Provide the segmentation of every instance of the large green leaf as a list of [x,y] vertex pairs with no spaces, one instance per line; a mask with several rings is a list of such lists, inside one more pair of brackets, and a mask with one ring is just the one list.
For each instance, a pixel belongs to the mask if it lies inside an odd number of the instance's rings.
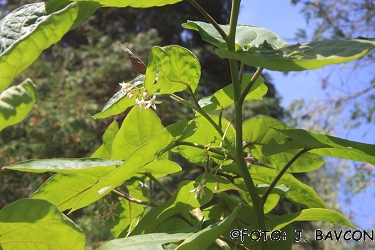
[[13,11],[0,21],[0,91],[6,89],[12,81],[14,77],[28,67],[32,62],[38,58],[42,51],[60,40],[64,34],[79,24],[87,17],[91,15],[100,5],[92,1],[76,2],[54,0],[44,3],[44,2],[25,5]]
[[55,159],[33,160],[26,161],[17,163],[7,166],[3,167],[4,170],[14,170],[26,172],[42,173],[47,172],[65,173],[68,174],[77,173],[81,173],[96,176],[102,176],[108,173],[108,171],[112,171],[118,166],[124,162],[117,160],[107,160],[91,158],[80,158],[78,159]]
[[[279,143],[285,142],[289,137],[275,129],[282,129],[286,130],[291,129],[283,123],[276,119],[268,117],[256,117],[246,120],[243,124],[243,141],[246,142],[246,148],[255,159],[260,163],[269,167],[281,170],[300,150],[298,149],[290,149],[280,150],[277,154],[269,155],[264,154],[262,150],[266,145],[272,141]],[[314,154],[309,153],[305,153],[292,164],[287,171],[296,173],[313,171],[323,165],[324,161],[320,159],[320,157]]]
[[263,148],[263,153],[268,154],[266,155],[277,153],[284,150],[295,150],[308,149],[309,152],[325,156],[329,156],[368,163],[375,164],[375,145],[356,142],[322,134],[319,134],[300,129],[283,130],[277,129],[277,131],[287,136],[287,140],[280,144],[273,141]]
[[[207,188],[203,188],[206,194],[202,196],[202,200],[199,196],[195,199],[195,192],[191,192],[197,186],[194,181],[183,181],[178,186],[176,192],[171,199],[147,213],[143,219],[138,224],[132,233],[132,235],[161,232],[171,232],[188,228],[190,224],[194,222],[189,215],[189,211],[200,207],[212,199],[212,193]],[[150,223],[151,220],[154,223]]]
[[[68,175],[66,174],[56,174],[48,179],[30,198],[37,199],[44,199],[49,201],[56,205],[60,210],[60,211],[64,211],[73,207],[76,202],[82,197],[85,192],[101,179],[100,177],[91,175],[81,174]],[[106,174],[108,175],[111,171]]]
[[[255,26],[243,25],[238,25],[236,29],[236,36],[235,40],[236,46],[236,50],[240,50],[244,48],[244,45],[253,47],[257,47],[261,45],[266,40],[273,46],[276,48],[280,48],[287,45],[279,36],[272,32],[264,28],[259,27]],[[187,29],[194,30],[199,32],[203,40],[208,42],[223,50],[227,50],[227,45],[225,40],[221,36],[219,32],[215,29],[213,25],[208,23],[197,21],[189,21],[181,26]],[[219,25],[224,31],[224,32],[228,33],[229,29],[229,25]]]
[[98,248],[97,250],[130,250],[128,249],[137,250],[148,249],[157,250],[161,250],[166,249],[165,246],[169,243],[177,243],[191,236],[194,233],[154,233],[152,234],[138,235],[130,237],[119,239],[112,240],[107,242]]
[[141,110],[137,107],[133,107],[124,120],[119,131],[116,134],[113,140],[111,159],[117,159],[124,160],[138,148],[152,139],[161,131],[164,129],[160,119],[152,109]]
[[111,159],[112,147],[113,141],[119,129],[118,124],[115,119],[108,127],[104,134],[103,134],[102,138],[103,144],[89,157],[92,158]]
[[182,170],[182,168],[176,163],[172,161],[168,160],[157,160],[159,161],[155,161],[151,162],[142,168],[142,172],[147,172],[151,173],[154,177],[158,178],[163,177],[170,174],[176,173]]
[[57,207],[45,200],[35,199],[22,199],[6,206],[0,210],[0,249],[7,250],[15,249],[20,250],[38,249],[42,250],[55,249],[70,249],[75,250],[80,249],[84,249],[85,245],[85,238],[82,230],[56,208]]
[[27,114],[32,108],[36,100],[36,87],[30,79],[27,79],[20,84],[9,88],[0,94],[0,131],[7,127],[15,124],[21,122],[25,118]]
[[[322,199],[320,198],[312,188],[305,184],[304,184],[288,173],[285,173],[277,183],[277,185],[282,185],[286,186],[289,190],[285,194],[281,193],[279,194],[286,197],[290,201],[303,207],[314,208],[326,208],[326,206]],[[276,170],[254,165],[250,169],[250,173],[253,179],[255,184],[271,184],[273,180],[274,180],[278,173]]]
[[327,209],[321,208],[308,208],[310,209],[305,209],[299,212],[283,215],[266,221],[267,228],[274,230],[278,230],[291,223],[295,221],[314,221],[318,220],[327,222],[331,223],[335,225],[345,225],[350,227],[355,228],[343,215],[338,212],[334,210]]
[[201,73],[201,67],[198,59],[192,52],[185,48],[175,45],[169,45],[171,46],[161,47],[156,46],[152,48],[146,73],[145,83],[145,87],[150,96],[158,90],[162,94],[170,94],[181,91],[189,87],[194,92],[197,87]]
[[[107,102],[102,111],[98,113],[93,116],[94,119],[100,119],[107,118],[107,117],[119,114],[125,111],[128,107],[132,107],[135,103],[136,97],[130,98],[128,97],[126,89],[122,88],[116,93],[115,93],[113,97]],[[139,75],[134,79],[127,83],[132,85],[131,89],[139,85],[143,84],[145,76],[143,75]]]
[[[182,121],[175,124],[170,125],[161,131],[152,138],[146,141],[132,152],[124,162],[124,163],[99,181],[92,183],[91,187],[87,189],[84,193],[78,200],[72,208],[71,212],[83,207],[84,207],[101,198],[110,192],[115,188],[123,184],[123,182],[129,179],[142,169],[147,164],[160,157],[164,153],[163,149],[169,148],[173,147],[175,142],[181,135],[186,127],[187,121]],[[112,148],[112,153],[114,153],[114,148]]]
[[[158,6],[162,6],[170,4],[174,4],[179,2],[183,0],[133,0],[91,0],[89,1],[96,2],[97,2],[104,6],[111,7],[125,7],[144,8]],[[79,1],[88,1],[86,0],[76,0]]]
[[262,46],[257,49],[252,48],[247,51],[239,51],[235,52],[222,49],[217,49],[216,52],[221,58],[226,58],[239,60],[248,65],[258,67],[279,71],[295,71],[310,70],[320,68],[330,64],[336,64],[350,62],[363,56],[371,50],[375,48],[375,39],[371,39],[359,37],[351,40],[328,40],[297,44],[277,49],[269,48]]
[[230,215],[223,220],[219,222],[214,223],[203,229],[195,233],[184,240],[178,247],[179,250],[202,249],[206,249],[222,234],[227,230],[236,216],[238,207],[241,205],[238,205],[233,211]]
[[[202,98],[199,102],[200,106],[202,107],[204,111],[209,112],[215,110],[224,109],[230,105],[234,103],[234,97],[232,84],[231,84],[217,91],[214,95]],[[268,90],[267,86],[263,83],[263,79],[259,77],[257,79],[251,88],[249,94],[245,98],[245,100],[251,100],[261,99],[266,94]],[[242,81],[242,90],[249,85],[252,74],[245,74]]]

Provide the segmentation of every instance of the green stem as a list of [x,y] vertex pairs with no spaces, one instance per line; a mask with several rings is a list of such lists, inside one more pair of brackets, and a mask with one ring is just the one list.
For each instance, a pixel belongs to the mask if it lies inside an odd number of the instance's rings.
[[262,202],[265,203],[268,197],[272,190],[276,185],[277,183],[285,173],[292,164],[301,156],[308,151],[310,150],[308,149],[303,149],[292,158],[278,174],[271,184],[270,185],[265,192],[262,197]]
[[170,199],[173,195],[161,182],[150,173],[148,172],[138,172],[138,174],[142,174],[148,177],[158,186],[167,194]]
[[220,34],[225,41],[227,37],[227,35],[218,24],[203,8],[194,0],[187,0],[207,19],[210,22]]
[[160,204],[156,202],[152,201],[148,201],[140,200],[135,198],[130,195],[127,195],[117,190],[112,190],[113,193],[115,193],[129,201],[135,203],[142,205],[150,206],[155,207],[160,206]]
[[[189,146],[202,149],[208,149],[203,145],[199,144],[190,142],[180,141],[181,142],[177,142],[175,146],[183,145],[185,146]],[[210,147],[208,150],[209,151],[222,156],[230,159],[235,160],[235,159],[231,154],[225,153],[221,150],[220,150],[213,148]]]
[[[234,94],[235,110],[235,120],[236,136],[235,140],[236,154],[236,161],[240,171],[250,195],[253,204],[254,210],[255,225],[257,230],[265,230],[266,228],[264,216],[263,205],[262,201],[257,192],[253,181],[247,168],[247,165],[244,158],[242,136],[242,102],[239,102],[241,94],[241,85],[239,81],[237,61],[230,58],[230,68],[232,80]],[[235,51],[235,40],[237,24],[241,0],[232,0],[232,8],[229,27],[230,26],[227,38],[228,51]],[[267,242],[265,241],[259,241],[260,248],[264,250],[268,249]]]
[[243,104],[244,100],[245,100],[246,96],[249,92],[252,87],[261,73],[263,69],[264,68],[258,68],[252,77],[249,84],[247,86],[242,93],[238,101],[239,103]]

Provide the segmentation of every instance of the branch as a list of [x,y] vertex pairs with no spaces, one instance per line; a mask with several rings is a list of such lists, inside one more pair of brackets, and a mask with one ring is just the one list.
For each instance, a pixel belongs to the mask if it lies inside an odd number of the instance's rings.
[[241,95],[238,101],[238,103],[243,104],[244,100],[245,100],[246,96],[249,92],[250,90],[253,86],[257,79],[261,73],[263,69],[264,68],[258,68],[252,77],[249,84],[248,85],[244,90]]

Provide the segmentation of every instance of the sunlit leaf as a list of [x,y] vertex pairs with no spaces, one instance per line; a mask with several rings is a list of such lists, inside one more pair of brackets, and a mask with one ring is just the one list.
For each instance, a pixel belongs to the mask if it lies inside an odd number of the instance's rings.
[[76,173],[80,173],[87,174],[95,176],[102,176],[102,169],[106,174],[109,169],[113,170],[124,162],[117,160],[107,160],[91,158],[80,158],[78,159],[52,159],[34,160],[30,160],[13,164],[8,166],[3,167],[4,170],[14,170],[26,172],[42,173],[47,172],[65,173],[67,174]]
[[[127,7],[144,8],[158,6],[162,6],[170,4],[174,4],[179,2],[183,0],[136,0],[138,1],[130,0],[91,0],[89,1],[96,2],[97,2],[104,6],[111,7]],[[86,0],[77,0],[80,1],[88,1]]]
[[295,71],[310,70],[320,68],[330,64],[336,64],[350,62],[363,56],[371,50],[375,48],[375,39],[365,38],[359,37],[359,38],[348,40],[328,40],[297,44],[277,49],[268,49],[263,47],[258,49],[251,49],[248,51],[239,51],[235,52],[217,48],[216,53],[222,58],[236,59],[248,65],[252,66],[265,68],[270,70],[283,71]]
[[69,249],[73,250],[80,249],[84,249],[85,245],[85,238],[82,230],[67,217],[63,214],[52,204],[46,200],[36,199],[22,199],[4,207],[0,211],[0,248],[5,250],[12,249],[22,250],[37,249],[62,249]]
[[182,170],[182,168],[176,163],[172,161],[168,160],[157,160],[159,161],[155,161],[151,162],[142,168],[142,172],[147,172],[151,173],[154,177],[158,178],[171,174],[176,173]]
[[[234,100],[233,88],[232,84],[231,84],[217,91],[214,95],[202,98],[199,102],[200,106],[202,107],[204,111],[209,112],[215,110],[224,109],[235,102],[232,100]],[[245,100],[254,100],[261,99],[266,94],[268,90],[267,86],[263,83],[263,79],[259,77],[257,79],[251,88],[249,94],[245,98]],[[249,85],[252,74],[245,74],[243,77],[242,85],[242,91]]]
[[45,2],[28,4],[21,7],[11,12],[0,21],[0,91],[6,89],[12,81],[14,77],[28,67],[34,61],[38,58],[42,51],[60,40],[70,29],[74,28],[81,23],[84,19],[93,14],[100,5],[92,1],[76,2],[54,0]]
[[[121,88],[106,104],[101,112],[98,113],[93,116],[94,119],[100,119],[119,114],[123,112],[129,107],[130,107],[134,106],[135,102],[135,97],[131,98],[128,97],[128,93],[125,88]],[[132,85],[132,89],[133,88],[139,85],[143,84],[145,76],[144,75],[140,75],[128,83]]]
[[[266,155],[263,151],[264,147],[273,140],[279,143],[281,143],[287,140],[289,137],[275,129],[281,129],[288,130],[290,128],[280,121],[270,117],[256,117],[246,120],[243,124],[243,139],[246,143],[246,148],[253,158],[260,163],[269,167],[281,170],[300,150],[298,149],[287,149],[278,151],[278,154]],[[324,162],[319,156],[309,153],[305,153],[300,157],[289,167],[287,171],[296,173],[313,171],[322,166]]]
[[36,87],[30,79],[27,79],[20,84],[16,86],[10,87],[0,94],[0,131],[7,127],[21,122],[32,108],[36,100]]
[[175,45],[169,45],[171,46],[161,47],[156,46],[152,48],[149,59],[148,66],[146,73],[145,83],[145,87],[150,96],[158,90],[162,94],[169,94],[181,91],[189,87],[194,92],[197,87],[201,73],[201,67],[197,57],[192,52],[185,48]]
[[[280,48],[287,45],[278,35],[264,28],[255,26],[245,25],[237,25],[235,42],[236,50],[243,49],[244,45],[254,47],[259,47],[266,40],[273,46],[276,48]],[[221,49],[226,50],[227,46],[226,42],[221,36],[219,32],[215,29],[213,25],[208,23],[197,21],[189,21],[181,26],[187,29],[198,31],[201,35],[202,39],[212,44]],[[229,25],[219,25],[227,34],[229,30]]]

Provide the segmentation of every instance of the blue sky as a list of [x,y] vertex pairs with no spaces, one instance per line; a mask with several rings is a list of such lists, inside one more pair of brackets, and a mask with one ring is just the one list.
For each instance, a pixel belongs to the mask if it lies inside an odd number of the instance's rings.
[[[320,86],[320,78],[328,74],[332,68],[335,73],[332,79],[338,81],[343,78],[350,78],[350,85],[345,86],[346,90],[353,91],[360,88],[363,84],[368,82],[374,75],[375,67],[366,68],[359,74],[350,77],[344,74],[342,65],[331,68],[325,68],[307,72],[292,72],[287,75],[279,72],[271,71],[266,70],[271,76],[278,92],[283,99],[282,106],[287,107],[294,100],[303,98],[308,101],[313,99],[320,100],[325,100],[328,94],[333,94],[322,90]],[[268,29],[277,34],[288,43],[292,44],[296,43],[293,39],[298,28],[309,29],[313,29],[313,21],[308,27],[303,16],[299,13],[300,7],[291,6],[290,0],[284,0],[267,2],[260,0],[252,0],[250,1],[242,1],[242,6],[239,19],[239,23],[263,27]],[[374,229],[375,221],[373,214],[375,213],[375,204],[374,189],[370,187],[364,192],[356,196],[352,201],[350,206],[341,201],[340,202],[345,213],[355,212],[354,222],[359,225],[360,229]],[[373,128],[365,138],[362,133],[370,127],[363,126],[349,132],[340,128],[337,135],[344,138],[367,143],[375,144],[375,132]],[[300,42],[308,42],[306,41],[297,41]],[[339,192],[343,193],[343,189]]]

